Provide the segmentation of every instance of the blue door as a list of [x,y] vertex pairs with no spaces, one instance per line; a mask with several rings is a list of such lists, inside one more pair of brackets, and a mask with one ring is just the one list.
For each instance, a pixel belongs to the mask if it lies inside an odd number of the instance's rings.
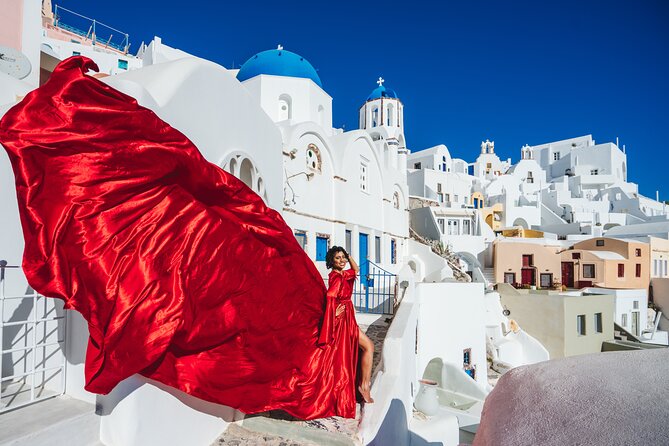
[[317,237],[316,242],[316,260],[319,261],[325,261],[328,248],[328,238],[324,237]]
[[360,232],[359,237],[359,253],[358,257],[360,265],[360,283],[367,286],[367,278],[369,270],[368,255],[368,235]]

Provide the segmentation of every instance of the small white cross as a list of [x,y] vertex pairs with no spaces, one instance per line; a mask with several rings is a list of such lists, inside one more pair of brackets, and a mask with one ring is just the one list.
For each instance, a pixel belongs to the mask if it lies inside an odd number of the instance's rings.
[[277,50],[283,50],[283,47],[280,43],[277,47]]
[[379,77],[378,81],[376,83],[380,86],[382,86],[385,81],[382,77]]

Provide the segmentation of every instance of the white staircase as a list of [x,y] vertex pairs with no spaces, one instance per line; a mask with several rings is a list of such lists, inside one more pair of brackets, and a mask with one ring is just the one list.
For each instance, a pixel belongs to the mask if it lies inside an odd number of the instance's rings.
[[494,269],[492,268],[485,268],[482,270],[482,274],[486,282],[487,282],[486,285],[491,286],[495,285],[496,283],[494,275]]

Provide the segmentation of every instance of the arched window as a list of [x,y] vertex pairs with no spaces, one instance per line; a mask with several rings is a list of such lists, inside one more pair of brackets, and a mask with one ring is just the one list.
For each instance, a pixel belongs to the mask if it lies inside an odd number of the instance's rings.
[[234,158],[232,158],[229,163],[228,171],[233,175],[237,176],[237,160]]
[[393,205],[395,209],[399,209],[400,207],[400,199],[399,194],[398,192],[394,192],[393,197]]
[[372,127],[377,127],[379,124],[379,110],[378,106],[374,106],[374,107],[372,110]]
[[395,108],[393,104],[392,103],[388,105],[387,110],[387,121],[386,125],[388,126],[392,126],[394,125],[395,115]]
[[278,105],[278,121],[284,121],[282,120],[292,119],[292,100],[290,96],[286,94],[282,94],[279,98]]
[[306,156],[307,168],[312,171],[320,173],[322,164],[320,151],[315,144],[309,144],[307,148]]
[[266,196],[265,191],[264,182],[262,178],[258,178],[256,183],[257,185],[256,191],[259,195],[264,196]]
[[243,181],[246,185],[253,189],[254,189],[254,167],[252,163],[249,159],[244,159],[241,163],[239,171],[239,179]]

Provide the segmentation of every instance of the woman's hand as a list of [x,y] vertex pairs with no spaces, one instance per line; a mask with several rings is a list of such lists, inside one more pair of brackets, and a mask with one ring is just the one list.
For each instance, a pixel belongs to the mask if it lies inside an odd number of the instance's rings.
[[343,304],[339,304],[336,309],[335,316],[338,317],[345,311],[345,305]]

